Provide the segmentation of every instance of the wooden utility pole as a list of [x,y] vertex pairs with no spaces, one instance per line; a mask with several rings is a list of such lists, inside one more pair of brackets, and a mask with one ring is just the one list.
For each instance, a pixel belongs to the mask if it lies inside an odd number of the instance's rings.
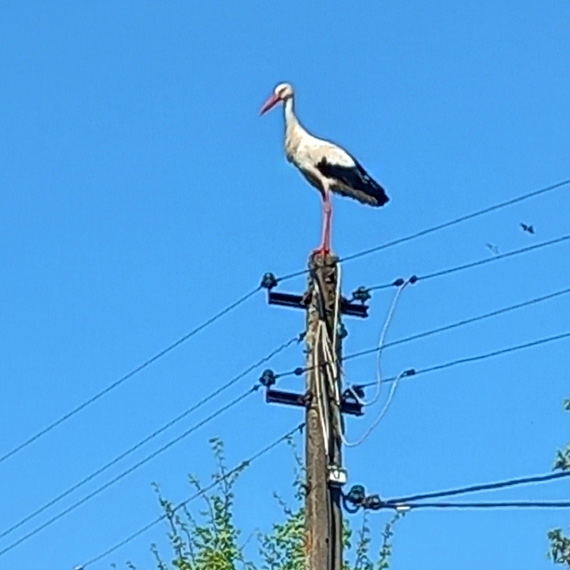
[[304,393],[289,392],[274,388],[277,377],[271,369],[265,370],[260,379],[266,389],[265,396],[266,402],[294,406],[306,409],[306,444],[305,448],[306,488],[305,510],[306,520],[306,570],[343,570],[342,486],[346,481],[346,471],[342,468],[343,414],[358,416],[363,414],[363,404],[348,392],[341,394],[341,377],[340,373],[342,330],[341,315],[364,318],[368,317],[368,308],[365,304],[366,298],[361,298],[354,302],[341,298],[339,290],[338,258],[330,255],[312,254],[309,260],[309,279],[307,291],[304,295],[273,291],[279,280],[271,273],[267,273],[262,277],[261,286],[268,290],[268,303],[307,311],[306,341],[308,354],[306,389]]
[[[307,315],[307,342],[308,354],[306,427],[306,570],[342,570],[342,526],[341,493],[338,479],[344,477],[341,465],[341,414],[339,408],[339,384],[335,392],[334,382],[340,383],[340,351],[341,339],[337,333],[340,322],[340,301],[337,297],[337,258],[329,255],[311,255],[308,288],[310,299]],[[329,341],[329,355],[325,354],[323,343]],[[330,351],[337,361],[331,364]]]

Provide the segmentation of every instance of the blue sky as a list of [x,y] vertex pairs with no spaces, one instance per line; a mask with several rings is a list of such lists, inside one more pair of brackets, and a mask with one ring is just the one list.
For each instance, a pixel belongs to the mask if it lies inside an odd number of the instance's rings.
[[[569,2],[301,2],[72,2],[44,3],[24,1],[5,3],[0,24],[1,104],[0,327],[0,454],[10,449],[159,351],[258,283],[265,270],[282,274],[302,268],[320,233],[320,198],[283,159],[281,112],[258,118],[258,109],[278,81],[291,81],[297,89],[297,112],[310,131],[344,144],[386,188],[392,201],[381,211],[336,198],[333,243],[340,256],[349,254],[570,177]],[[403,382],[385,419],[364,445],[345,453],[350,480],[387,497],[549,471],[556,448],[568,441],[570,418],[562,412],[562,398],[570,396],[568,345],[565,341]],[[0,466],[0,532],[139,440],[303,328],[303,314],[270,307],[260,295]],[[190,471],[206,479],[213,468],[208,438],[223,437],[230,463],[239,462],[301,421],[300,411],[265,405],[258,394],[0,559],[0,568],[68,569],[98,554],[159,514],[150,483],[159,481],[165,495],[177,502],[191,493],[185,478]],[[393,568],[426,565],[439,568],[547,568],[545,531],[570,522],[569,512],[414,512],[397,527]],[[484,258],[488,241],[506,251],[569,233],[569,187],[343,266],[343,291]],[[569,286],[568,246],[564,244],[408,288],[402,297],[388,338],[395,339]],[[569,299],[563,298],[386,351],[383,362],[387,375],[568,331]],[[240,483],[236,514],[245,536],[279,518],[272,490],[287,494],[293,463],[284,447],[248,470]],[[368,321],[347,321],[346,354],[375,345],[393,292],[375,293]],[[96,566],[131,560],[141,567],[152,567],[148,544],[162,541],[166,529],[158,527]],[[141,458],[253,384],[255,374],[135,456]],[[567,482],[494,494],[493,498],[565,498]],[[0,549],[131,464],[133,458],[0,543]],[[374,356],[347,365],[350,382],[374,380]],[[272,363],[277,371],[303,364],[302,350],[291,348]],[[348,421],[348,439],[355,439],[375,417],[375,408],[362,419]],[[283,285],[282,290],[302,291],[303,278]],[[519,230],[521,220],[535,225],[535,237]],[[377,537],[389,515],[372,518]],[[298,389],[301,381],[289,378],[282,388]]]

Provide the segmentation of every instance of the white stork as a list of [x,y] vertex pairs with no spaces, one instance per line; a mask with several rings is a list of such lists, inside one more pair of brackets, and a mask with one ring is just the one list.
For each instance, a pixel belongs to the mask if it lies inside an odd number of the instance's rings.
[[287,160],[293,163],[310,183],[320,191],[323,199],[323,225],[321,246],[315,251],[322,253],[330,253],[330,226],[332,211],[331,192],[354,198],[362,203],[377,207],[386,204],[389,199],[384,190],[347,151],[331,142],[315,137],[305,130],[296,117],[294,110],[294,92],[291,84],[283,83],[276,87],[273,94],[261,108],[260,114],[264,114],[280,102],[284,104],[285,132],[285,149]]

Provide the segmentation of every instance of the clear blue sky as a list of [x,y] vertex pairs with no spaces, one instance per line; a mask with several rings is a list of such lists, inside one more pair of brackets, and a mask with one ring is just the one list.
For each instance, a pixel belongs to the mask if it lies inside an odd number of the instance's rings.
[[[0,24],[1,89],[0,214],[0,454],[8,450],[130,370],[255,285],[266,270],[284,273],[301,268],[320,237],[320,198],[283,159],[280,111],[259,119],[258,108],[278,81],[291,81],[297,89],[297,112],[310,131],[345,144],[386,188],[392,201],[379,211],[345,199],[335,200],[334,245],[339,255],[349,254],[569,177],[570,119],[570,2],[371,2],[30,2],[4,2]],[[570,418],[562,413],[561,400],[570,395],[567,341],[403,382],[388,415],[364,446],[346,452],[350,480],[386,497],[549,471],[556,448],[568,441]],[[140,439],[304,327],[302,313],[270,307],[258,297],[0,466],[0,532]],[[149,483],[156,481],[174,502],[188,496],[187,472],[207,478],[213,467],[207,439],[219,435],[226,441],[230,463],[238,462],[300,422],[300,411],[264,405],[261,393],[0,559],[0,569],[64,570],[93,557],[160,513]],[[397,528],[393,568],[547,569],[545,532],[570,522],[570,512],[413,512]],[[506,251],[570,232],[570,192],[567,188],[343,266],[345,291],[489,256],[486,241]],[[389,338],[394,339],[550,292],[570,284],[567,244],[410,287],[403,295]],[[560,299],[385,352],[384,367],[388,375],[568,331],[569,298]],[[274,489],[286,495],[291,478],[291,454],[283,447],[251,468],[240,483],[236,514],[245,534],[269,528],[280,512],[270,497]],[[369,321],[348,321],[347,353],[375,345],[392,293],[375,294]],[[158,527],[97,566],[128,560],[151,569],[150,542],[162,542],[166,528]],[[255,374],[136,456],[143,456],[254,383]],[[568,484],[562,483],[476,498],[567,498]],[[127,462],[0,543],[0,549],[127,466]],[[375,357],[351,361],[346,372],[353,383],[374,380]],[[278,371],[303,364],[299,348],[281,354],[272,366]],[[373,409],[362,419],[348,421],[348,437],[355,439],[374,418]],[[521,232],[519,221],[535,224],[535,237]],[[302,291],[303,279],[283,285],[283,290]],[[376,537],[389,515],[373,517]],[[282,387],[299,388],[295,378]]]

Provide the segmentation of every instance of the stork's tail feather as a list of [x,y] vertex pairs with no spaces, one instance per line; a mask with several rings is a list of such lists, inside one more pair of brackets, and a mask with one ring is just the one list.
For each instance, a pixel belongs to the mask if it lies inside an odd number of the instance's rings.
[[386,204],[389,200],[389,198],[384,189],[384,188],[377,183],[373,180],[369,178],[369,182],[367,186],[366,191],[373,199],[374,201],[373,205],[380,207]]

